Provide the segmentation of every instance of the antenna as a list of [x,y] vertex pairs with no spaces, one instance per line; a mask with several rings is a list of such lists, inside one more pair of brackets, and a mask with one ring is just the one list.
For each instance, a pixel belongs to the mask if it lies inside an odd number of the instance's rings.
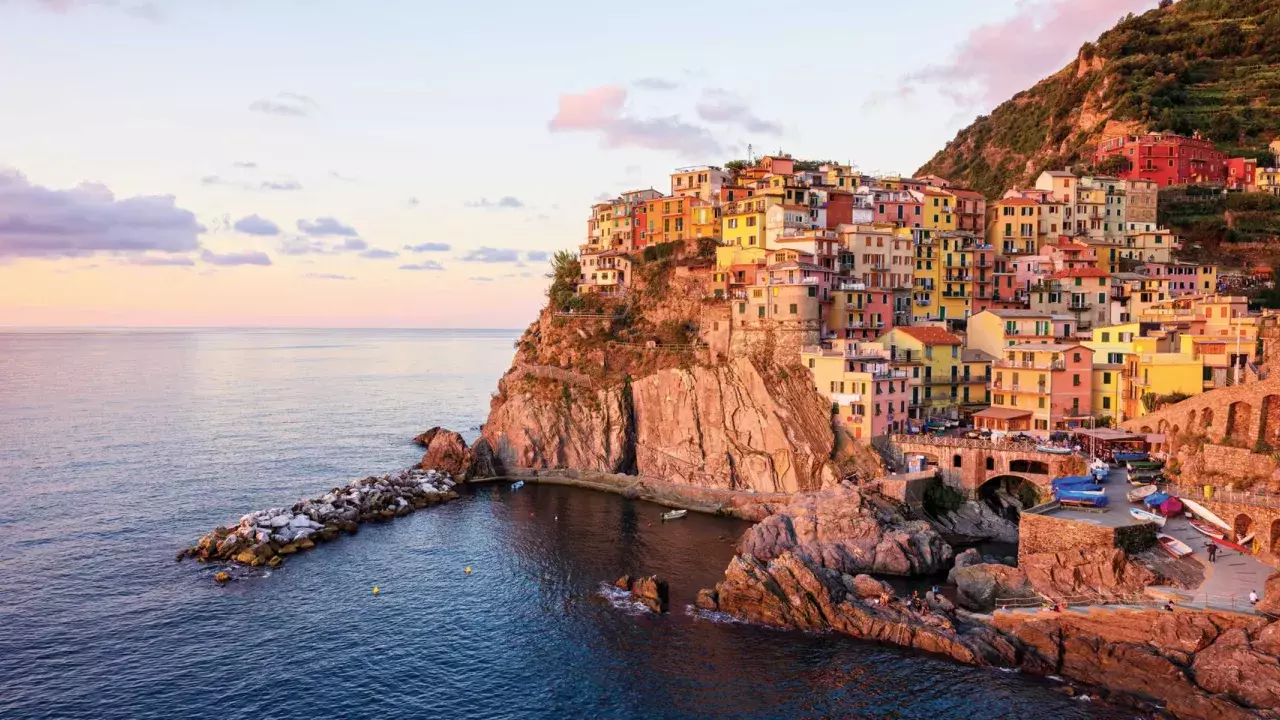
[[753,145],[749,143],[748,148],[748,164],[754,163],[753,152]]

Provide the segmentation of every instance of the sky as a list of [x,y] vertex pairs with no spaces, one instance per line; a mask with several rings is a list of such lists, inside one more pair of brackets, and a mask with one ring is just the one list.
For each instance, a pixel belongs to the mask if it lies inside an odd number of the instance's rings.
[[0,0],[0,326],[524,327],[543,303],[549,254],[582,243],[590,203],[625,190],[652,187],[667,191],[671,170],[782,150],[798,157],[852,162],[866,172],[912,173],[972,119],[1069,62],[1081,43],[1157,0],[918,0],[912,3],[836,3],[797,7],[747,0],[731,4],[660,0],[641,3],[391,0]]

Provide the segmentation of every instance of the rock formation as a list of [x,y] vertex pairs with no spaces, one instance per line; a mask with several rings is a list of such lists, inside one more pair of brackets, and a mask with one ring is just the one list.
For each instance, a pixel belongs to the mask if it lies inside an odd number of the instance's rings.
[[387,520],[412,513],[416,510],[458,497],[452,490],[454,482],[448,474],[412,468],[381,476],[352,480],[347,486],[333,489],[320,497],[301,501],[288,508],[273,508],[244,515],[234,527],[220,527],[200,538],[194,546],[179,552],[177,558],[191,557],[204,562],[222,562],[253,566],[279,566],[284,556],[314,548],[316,543],[335,539],[342,533],[355,534],[360,523]]
[[633,578],[629,575],[624,575],[614,582],[614,586],[629,592],[634,600],[641,603],[655,613],[667,613],[669,608],[669,590],[668,583],[655,576]]
[[1075,598],[1077,602],[1087,599],[1103,603],[1121,600],[1142,593],[1145,588],[1160,583],[1160,578],[1150,570],[1130,560],[1123,550],[1116,548],[1095,548],[1062,552],[1024,555],[1019,562],[1019,569],[1024,572],[1030,586],[1038,593],[1051,599]]
[[840,486],[818,492],[796,495],[791,502],[748,530],[740,541],[739,552],[765,562],[790,552],[818,566],[849,574],[874,573],[897,575],[916,575],[940,572],[949,565],[952,554],[951,547],[924,521],[908,521],[891,511],[871,505],[856,488]]
[[[984,501],[966,501],[954,512],[946,513],[936,518],[936,526],[943,532],[976,540],[993,540],[1003,542],[1014,543],[1018,541],[1018,523],[1002,516]],[[1016,499],[1009,498],[1013,503],[1017,503]],[[1022,510],[1020,504],[1016,508]],[[1008,497],[1006,493],[999,494]]]
[[1017,568],[1001,564],[980,563],[959,567],[953,571],[949,577],[957,586],[957,598],[960,605],[970,610],[981,612],[990,612],[998,606],[1011,601],[1034,601],[1039,597],[1031,588],[1024,573]]
[[459,433],[436,426],[414,438],[416,442],[427,449],[420,464],[422,469],[434,469],[464,480],[469,476],[477,458]]
[[1273,616],[1280,616],[1280,572],[1269,577],[1266,581],[1263,589],[1262,598],[1257,607],[1262,612],[1268,613]]

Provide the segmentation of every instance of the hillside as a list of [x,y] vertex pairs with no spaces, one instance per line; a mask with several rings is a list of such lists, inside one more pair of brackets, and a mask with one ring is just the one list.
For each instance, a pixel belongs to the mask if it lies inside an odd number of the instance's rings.
[[1074,63],[1010,99],[960,132],[947,146],[917,171],[917,175],[936,174],[996,198],[1012,185],[1028,182],[1045,169],[1086,163],[1103,134],[1145,131],[1172,131],[1187,134],[1199,130],[1230,153],[1267,157],[1265,147],[1280,131],[1280,0],[1182,0],[1167,7],[1127,17],[1093,43],[1085,43]]

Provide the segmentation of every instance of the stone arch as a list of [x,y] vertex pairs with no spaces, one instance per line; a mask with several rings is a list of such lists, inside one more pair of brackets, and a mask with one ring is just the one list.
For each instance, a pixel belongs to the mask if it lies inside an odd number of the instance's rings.
[[1240,512],[1232,523],[1234,532],[1234,538],[1238,540],[1247,536],[1255,531],[1253,519],[1248,515]]
[[1157,431],[1162,434],[1167,434],[1169,425],[1168,421],[1162,418],[1158,423],[1157,427]]
[[923,457],[926,465],[931,465],[935,467],[941,467],[940,463],[940,459],[937,455],[927,452],[922,452],[917,451],[905,453],[907,455],[918,455]]
[[1280,440],[1280,395],[1267,395],[1262,399],[1259,438],[1270,444],[1274,444]]
[[1197,414],[1196,410],[1193,409],[1189,412],[1186,424],[1189,430],[1196,427]]
[[1011,461],[1009,466],[1010,472],[1017,473],[1039,474],[1044,475],[1049,474],[1049,467],[1047,463],[1039,461],[1023,459],[1016,459]]
[[1179,444],[1180,427],[1176,424],[1173,424],[1169,430],[1166,440],[1168,447],[1168,452],[1172,454],[1176,452]]
[[1140,427],[1140,432],[1146,434],[1150,434],[1154,432],[1150,425],[1144,425]]
[[1206,433],[1212,430],[1214,419],[1214,412],[1212,408],[1207,407],[1202,410],[1200,426]]
[[1228,409],[1225,437],[1231,438],[1251,444],[1254,438],[1252,432],[1252,405],[1242,400],[1231,403]]
[[1018,512],[1017,508],[1010,505],[1009,498],[1016,499],[1020,507],[1024,509],[1038,505],[1044,498],[1044,492],[1036,483],[1028,478],[1013,474],[1001,474],[987,480],[977,489],[977,497],[986,502],[1008,519],[1016,519]]

